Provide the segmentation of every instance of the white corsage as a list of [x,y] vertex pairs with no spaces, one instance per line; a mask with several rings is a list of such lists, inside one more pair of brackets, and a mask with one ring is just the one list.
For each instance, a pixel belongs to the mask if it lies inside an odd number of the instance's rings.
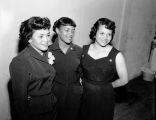
[[48,52],[48,62],[51,66],[54,62],[55,58],[53,54],[51,53],[53,52]]

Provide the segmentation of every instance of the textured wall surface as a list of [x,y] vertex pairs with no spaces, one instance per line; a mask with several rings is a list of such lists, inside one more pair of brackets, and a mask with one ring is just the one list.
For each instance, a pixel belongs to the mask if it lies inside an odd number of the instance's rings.
[[155,11],[156,4],[155,0],[133,0],[129,1],[127,0],[126,6],[127,6],[125,10],[128,12],[125,12],[123,19],[125,19],[123,23],[121,35],[121,40],[119,45],[120,47],[119,48],[124,52],[127,62],[129,77],[130,79],[140,74],[140,68],[147,65],[148,63],[149,54],[150,50],[151,43],[153,39],[154,34],[154,30],[153,28],[155,20],[156,22]]

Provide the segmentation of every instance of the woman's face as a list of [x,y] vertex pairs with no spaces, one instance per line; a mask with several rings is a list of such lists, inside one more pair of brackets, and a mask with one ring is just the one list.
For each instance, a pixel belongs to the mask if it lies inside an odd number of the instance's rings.
[[69,25],[65,26],[61,25],[63,26],[60,26],[60,28],[57,28],[56,31],[60,40],[67,44],[70,44],[72,41],[74,37],[75,31],[75,27]]
[[46,51],[48,48],[49,43],[50,39],[50,31],[47,29],[43,29],[39,30],[34,30],[33,33],[32,37],[29,41],[29,42],[36,50],[41,51]]
[[107,29],[105,26],[106,25],[100,25],[95,37],[95,42],[99,44],[99,45],[103,47],[109,44],[112,39],[112,30]]

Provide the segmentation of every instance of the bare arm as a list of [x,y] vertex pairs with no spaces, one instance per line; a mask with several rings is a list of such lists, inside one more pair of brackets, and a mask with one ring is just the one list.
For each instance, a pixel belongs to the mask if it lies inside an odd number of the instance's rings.
[[117,73],[119,77],[118,79],[113,82],[112,83],[113,88],[119,87],[124,85],[128,83],[128,76],[127,69],[124,56],[123,56],[121,52],[117,54],[115,62],[116,62],[116,65]]

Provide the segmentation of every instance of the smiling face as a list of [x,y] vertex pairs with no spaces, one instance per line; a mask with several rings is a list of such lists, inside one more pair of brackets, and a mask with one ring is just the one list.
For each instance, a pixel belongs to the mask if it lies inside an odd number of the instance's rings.
[[41,52],[46,51],[48,48],[49,43],[50,39],[50,31],[47,29],[41,29],[39,30],[35,30],[34,29],[33,34],[30,40],[29,41],[29,42],[32,46],[34,48],[38,51]]
[[64,43],[69,44],[71,43],[74,37],[75,31],[75,27],[69,25],[65,26],[63,25],[58,28],[56,28],[56,31],[58,35],[59,40],[63,41]]
[[100,25],[95,37],[95,42],[99,45],[103,47],[104,47],[109,44],[112,39],[112,30],[107,29],[105,26],[106,25]]

